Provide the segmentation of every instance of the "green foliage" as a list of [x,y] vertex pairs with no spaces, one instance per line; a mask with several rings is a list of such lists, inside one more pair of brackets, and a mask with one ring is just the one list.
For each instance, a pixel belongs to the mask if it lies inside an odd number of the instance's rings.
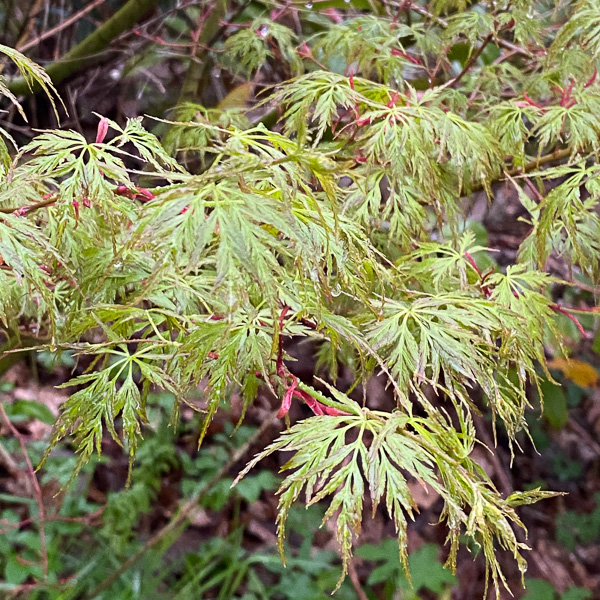
[[294,47],[296,37],[291,29],[267,19],[260,18],[253,21],[248,28],[239,31],[227,39],[224,49],[224,63],[235,70],[240,71],[248,76],[264,65],[268,60],[275,57],[289,67],[294,74],[300,74],[303,69],[303,64]]
[[118,556],[126,556],[131,545],[135,538],[135,530],[142,515],[149,512],[160,488],[162,476],[178,465],[179,460],[170,433],[163,422],[162,427],[139,448],[138,461],[132,472],[132,484],[127,493],[118,493],[110,495],[103,513],[104,526],[100,533],[105,545]]
[[[7,46],[0,44],[0,53],[8,57],[16,66],[30,88],[35,84],[39,85],[46,94],[51,103],[58,119],[58,114],[56,110],[55,99],[57,93],[52,83],[51,79],[42,67],[16,50]],[[0,96],[5,96],[17,109],[23,118],[27,120],[24,110],[18,100],[5,83],[5,78],[0,75]],[[6,157],[5,152],[7,148],[3,147],[2,154],[2,158]],[[9,135],[1,128],[0,133],[4,136]],[[0,139],[0,144],[4,145],[4,142]]]
[[[183,475],[181,493],[187,497],[207,481],[228,458],[230,450],[247,440],[254,428],[241,426],[236,437],[231,437],[233,427],[218,435],[195,458],[178,448],[167,425],[164,399],[152,394],[149,399],[149,413],[152,423],[139,447],[131,488],[110,492],[106,506],[101,507],[87,500],[90,488],[95,488],[89,463],[79,474],[77,483],[61,493],[60,510],[45,525],[49,562],[48,577],[42,582],[42,568],[37,559],[41,551],[39,532],[21,526],[19,516],[26,507],[35,519],[37,506],[35,500],[6,493],[0,499],[10,507],[0,512],[0,595],[16,594],[20,585],[32,577],[41,582],[26,596],[35,600],[69,600],[89,595],[93,588],[109,576],[116,567],[138,550],[139,541],[136,535],[144,527],[143,520],[156,513],[156,495],[163,486],[166,475],[174,468],[181,468]],[[180,556],[175,557],[167,551],[175,536],[158,548],[145,554],[133,573],[116,581],[108,593],[120,598],[152,597],[160,587],[170,597],[191,600],[201,594],[218,594],[224,600],[243,597],[247,600],[313,598],[325,598],[339,575],[339,557],[332,551],[313,552],[314,531],[324,512],[315,506],[310,512],[296,507],[290,513],[289,528],[300,541],[291,548],[287,568],[283,567],[274,546],[264,545],[260,549],[245,547],[243,526],[234,523],[228,536],[210,538],[198,545],[193,544]],[[273,488],[276,478],[271,472],[265,470],[245,481],[245,486],[230,491],[229,479],[221,490],[210,490],[201,501],[203,508],[210,511],[224,510],[240,501],[253,502],[259,492]],[[66,453],[50,455],[41,484],[66,484],[75,464],[74,457]],[[356,599],[350,585],[347,581],[338,592],[342,600]],[[180,442],[193,430],[194,422],[188,422],[180,433]],[[66,571],[77,575],[59,586],[57,582]],[[21,423],[22,414],[16,408],[13,423]],[[97,515],[100,507],[101,516],[93,527],[91,515]],[[15,441],[10,439],[5,441],[9,450]],[[218,513],[210,512],[210,517],[216,521]]]
[[368,77],[375,73],[378,80],[397,85],[403,81],[405,69],[409,67],[416,68],[402,45],[402,39],[416,37],[416,28],[396,24],[396,26],[373,15],[346,20],[316,37],[312,52],[327,63],[334,63],[341,58],[346,65],[355,63],[356,73]]
[[[362,545],[357,551],[357,555],[367,560],[381,563],[370,572],[368,583],[374,585],[383,583],[386,590],[386,596],[391,598],[397,589],[406,590],[407,598],[412,598],[411,592],[417,600],[416,593],[423,589],[439,594],[456,582],[456,578],[437,559],[438,548],[432,544],[426,544],[410,555],[408,559],[408,568],[406,572],[402,571],[398,562],[396,554],[397,544],[394,540],[388,539],[376,545]],[[407,579],[407,574],[411,575]]]
[[569,587],[564,593],[559,594],[552,585],[545,581],[538,579],[527,579],[527,593],[523,596],[523,600],[587,600],[592,598],[592,593],[588,590],[578,587]]
[[[527,547],[517,540],[510,523],[523,527],[513,508],[552,495],[538,490],[513,494],[504,501],[498,496],[492,483],[478,464],[469,459],[473,441],[466,420],[462,419],[462,433],[454,429],[449,421],[440,414],[431,411],[428,418],[411,417],[399,410],[390,414],[367,411],[333,388],[329,388],[337,402],[348,412],[349,416],[314,417],[296,424],[250,462],[239,478],[266,456],[276,451],[294,452],[294,456],[282,467],[283,471],[295,469],[280,486],[279,545],[283,557],[283,542],[286,518],[292,504],[303,492],[308,506],[325,498],[332,497],[323,522],[334,519],[346,572],[351,556],[353,537],[360,533],[365,492],[369,493],[374,510],[383,500],[389,516],[395,523],[402,562],[407,570],[406,539],[407,517],[412,518],[416,507],[408,486],[406,475],[426,483],[446,501],[440,517],[447,523],[451,548],[448,565],[455,565],[461,529],[482,546],[494,586],[504,580],[495,556],[493,545],[494,538],[524,566],[520,551]],[[367,447],[366,438],[373,439]]]
[[554,428],[559,429],[565,426],[568,420],[568,415],[567,398],[563,389],[550,381],[544,380],[540,386],[542,392],[544,404],[543,409],[544,416],[547,420]]
[[556,527],[556,538],[565,546],[572,551],[577,543],[589,544],[600,538],[600,494],[596,494],[595,499],[596,503],[596,507],[591,513],[584,513],[568,510],[557,516]]
[[[219,108],[213,109],[207,109],[201,105],[189,102],[177,107],[172,111],[174,120],[163,141],[164,148],[172,155],[179,151],[186,157],[196,152],[204,162],[207,152],[213,151],[213,145],[218,141],[223,142],[227,135],[227,130],[232,126],[238,129],[245,129],[249,127],[249,122],[241,109],[220,110]],[[190,127],[192,123],[204,124],[204,127]]]
[[579,45],[589,53],[589,58],[592,59],[596,58],[600,52],[600,20],[599,16],[600,4],[595,0],[582,0],[574,6],[573,12],[571,18],[565,22],[553,41],[552,51],[557,52],[570,44]]
[[[600,96],[595,76],[599,46],[597,0],[554,11],[530,1],[471,6],[461,0],[439,0],[394,8],[394,15],[356,13],[351,7],[336,9],[329,20],[312,16],[296,30],[250,11],[220,45],[220,67],[247,78],[271,77],[276,83],[255,109],[271,113],[261,116],[185,103],[172,113],[164,145],[135,118],[122,125],[101,117],[95,140],[66,129],[41,132],[14,153],[0,142],[0,320],[9,341],[34,336],[38,352],[72,352],[78,373],[61,387],[75,390],[62,406],[45,459],[51,460],[53,447],[70,435],[80,456],[70,475],[75,478],[107,435],[127,448],[132,474],[131,515],[124,500],[111,500],[109,509],[126,529],[133,526],[158,492],[154,482],[178,460],[161,438],[150,468],[132,466],[146,423],[149,391],[167,391],[173,399],[172,424],[193,389],[203,389],[201,441],[233,392],[242,392],[244,417],[263,386],[282,400],[280,416],[286,415],[293,401],[304,402],[316,415],[293,425],[249,464],[237,481],[263,458],[276,451],[292,452],[280,487],[279,546],[283,555],[285,524],[297,499],[328,504],[323,521],[333,520],[346,574],[368,496],[374,507],[383,504],[397,531],[401,563],[408,568],[406,527],[417,507],[408,482],[424,482],[441,495],[453,569],[461,535],[481,547],[497,597],[506,581],[496,557],[498,547],[509,551],[525,573],[524,545],[512,529],[523,526],[514,508],[553,495],[536,490],[503,497],[471,455],[477,439],[472,415],[487,409],[512,443],[527,424],[528,390],[547,388],[546,349],[562,350],[557,314],[568,312],[553,300],[554,285],[570,284],[549,271],[550,258],[563,260],[562,278],[579,273],[599,282],[598,154]],[[487,251],[469,228],[469,195],[484,191],[491,201],[498,180],[511,181],[531,232],[519,245],[515,265],[481,272]],[[340,364],[352,365],[352,389],[339,389],[326,382],[301,382],[290,370],[287,341],[303,338],[322,348],[318,366],[327,366],[334,379]],[[388,410],[371,410],[367,392],[361,405],[351,395],[380,373],[391,391]],[[42,70],[16,52],[0,47],[25,75],[54,93]],[[236,497],[251,501],[276,482],[261,475],[240,482]],[[224,505],[231,497],[223,482],[208,500],[213,509]],[[125,530],[109,532],[121,552],[130,543]],[[547,413],[558,427],[565,419],[555,401]],[[140,187],[139,174],[157,185],[150,190]],[[270,117],[280,109],[281,123],[269,128]],[[212,557],[189,568],[213,568]],[[12,563],[8,574],[16,580],[24,576]],[[218,472],[217,463],[205,465],[203,473]],[[186,168],[172,158],[184,152]],[[17,102],[2,82],[0,92]],[[221,568],[231,576],[231,562]]]

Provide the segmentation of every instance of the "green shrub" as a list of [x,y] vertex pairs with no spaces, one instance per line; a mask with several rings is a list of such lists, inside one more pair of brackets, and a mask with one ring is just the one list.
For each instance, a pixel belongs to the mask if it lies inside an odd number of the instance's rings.
[[[374,509],[381,503],[396,526],[401,562],[408,569],[406,526],[417,508],[407,481],[424,481],[444,499],[440,518],[448,527],[449,567],[454,567],[461,535],[481,546],[495,590],[505,583],[495,552],[508,549],[525,573],[524,545],[513,529],[523,527],[515,509],[553,494],[536,490],[502,496],[471,454],[477,440],[472,415],[483,405],[512,442],[527,426],[524,415],[530,390],[549,380],[544,348],[566,344],[565,322],[576,327],[569,335],[586,334],[576,317],[552,297],[555,284],[596,283],[600,253],[598,165],[600,92],[596,81],[600,19],[598,0],[586,0],[558,8],[531,0],[476,4],[436,0],[419,4],[374,3],[368,15],[339,4],[338,23],[317,14],[305,18],[306,30],[315,34],[302,40],[287,26],[261,18],[227,38],[218,60],[249,75],[278,60],[295,78],[277,83],[262,105],[283,110],[279,127],[248,121],[239,115],[184,106],[187,122],[165,122],[169,147],[201,160],[201,169],[172,157],[137,118],[122,126],[101,116],[95,141],[66,129],[43,131],[13,153],[8,133],[0,144],[0,316],[9,346],[17,350],[23,342],[43,353],[69,353],[85,370],[63,385],[73,392],[62,408],[46,457],[59,441],[72,434],[80,456],[73,477],[99,447],[105,432],[124,445],[133,463],[151,389],[173,394],[173,423],[189,392],[203,383],[206,408],[199,440],[232,390],[241,390],[246,414],[263,385],[281,399],[280,419],[296,401],[306,404],[315,415],[291,425],[239,475],[276,450],[291,453],[280,489],[279,536],[282,553],[286,519],[295,501],[329,503],[323,519],[334,521],[343,560],[343,581],[368,497]],[[495,184],[502,179],[514,188],[529,229],[513,263],[500,269],[469,219],[469,196],[484,191],[494,203]],[[303,381],[291,372],[288,340],[313,340],[328,380]],[[365,382],[378,373],[384,375],[394,400],[386,410],[371,408]],[[28,79],[37,81],[52,98],[55,90],[42,70],[17,52],[1,46]],[[144,465],[133,471],[131,497],[142,506],[153,501],[151,486],[136,494],[136,478],[144,478]],[[274,482],[259,480],[238,490],[247,499]],[[350,366],[354,383],[337,387],[339,365]],[[168,469],[174,458],[167,450],[151,468]],[[567,266],[561,276],[546,267],[555,256]],[[140,187],[139,174],[156,183],[150,190]],[[124,514],[117,500],[109,506],[116,516]],[[4,83],[0,91],[17,103]]]

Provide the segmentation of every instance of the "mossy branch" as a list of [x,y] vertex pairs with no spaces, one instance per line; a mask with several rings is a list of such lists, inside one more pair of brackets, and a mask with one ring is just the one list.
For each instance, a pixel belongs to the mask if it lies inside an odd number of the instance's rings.
[[[158,0],[128,0],[128,2],[101,26],[57,61],[49,65],[45,70],[55,84],[57,84],[75,73],[83,67],[102,60],[101,52],[117,37],[141,19],[153,6],[157,4]],[[34,83],[31,87],[23,77],[17,77],[9,83],[8,88],[16,96],[24,95],[41,91],[39,84]]]

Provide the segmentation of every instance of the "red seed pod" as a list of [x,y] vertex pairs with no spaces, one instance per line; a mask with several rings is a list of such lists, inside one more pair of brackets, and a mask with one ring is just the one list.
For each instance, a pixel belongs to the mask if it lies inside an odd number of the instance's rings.
[[96,144],[102,143],[108,131],[108,120],[102,117],[98,125],[96,139]]
[[139,199],[145,199],[145,201],[149,201],[154,199],[155,195],[147,189],[145,188],[136,188],[136,197]]
[[304,42],[299,46],[297,51],[300,56],[304,56],[308,57],[312,56],[312,53],[310,47],[306,44],[308,43]]
[[292,398],[296,389],[297,383],[295,377],[291,384],[286,391],[283,399],[282,404],[277,414],[277,418],[281,418],[289,412],[291,405]]

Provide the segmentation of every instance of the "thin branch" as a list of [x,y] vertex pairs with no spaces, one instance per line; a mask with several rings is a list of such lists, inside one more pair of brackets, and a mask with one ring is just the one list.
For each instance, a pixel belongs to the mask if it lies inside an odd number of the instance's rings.
[[368,600],[368,597],[363,589],[362,589],[359,576],[355,564],[351,559],[348,566],[348,573],[356,594],[359,600]]
[[199,82],[202,78],[206,64],[203,59],[207,53],[207,49],[222,30],[221,21],[225,18],[227,11],[227,5],[226,0],[216,0],[216,1],[209,13],[201,16],[199,20],[199,27],[192,35],[194,46],[190,54],[191,61],[184,80],[181,87],[178,103],[197,98]]
[[[209,50],[213,51],[212,46],[223,34],[227,26],[223,21],[227,13],[227,0],[216,0],[214,7],[204,19],[200,27],[195,34],[194,45],[191,54],[191,61],[181,88],[178,103],[180,104],[188,100],[194,100],[198,98],[198,83],[202,78],[206,64],[204,59]],[[247,0],[240,4],[228,20],[230,22],[236,19],[246,8],[251,3]]]
[[72,24],[78,21],[95,8],[107,1],[105,0],[94,0],[90,4],[63,21],[56,26],[45,32],[39,36],[22,45],[16,47],[18,51],[23,52],[35,46],[44,40],[55,35]]
[[[17,38],[16,49],[19,49],[22,43],[24,43],[34,27],[36,18],[41,11],[41,6],[45,0],[34,0],[29,2],[29,4],[26,10],[26,17],[23,21],[19,31],[19,34]],[[13,12],[10,10],[4,14],[9,15]]]
[[584,339],[589,337],[587,333],[577,318],[568,311],[568,309],[558,304],[552,304],[548,306],[555,311],[565,316],[573,322],[577,328]]
[[461,72],[453,79],[446,84],[445,87],[452,87],[456,85],[468,72],[473,66],[491,40],[493,39],[493,35],[491,32],[483,41],[480,46],[467,62]]
[[45,582],[43,583],[32,583],[15,585],[10,587],[11,598],[23,592],[29,592],[37,590],[59,590],[73,579],[75,576],[73,575],[68,577],[61,579],[54,583]]
[[0,347],[0,377],[14,365],[18,363],[23,357],[23,353],[33,350],[36,345],[41,341],[39,337],[26,335],[21,331],[17,337],[6,339]]
[[542,156],[527,163],[523,166],[514,168],[510,171],[507,172],[507,175],[513,177],[536,170],[539,167],[548,163],[561,160],[573,154],[573,150],[570,148],[566,148]]
[[16,214],[19,216],[25,216],[25,215],[40,209],[51,205],[55,203],[57,199],[54,194],[51,194],[39,201],[39,202],[29,205],[21,207],[15,208],[0,208],[0,213],[7,214]]
[[[5,448],[0,440],[0,463],[4,466],[11,476],[17,475],[20,471],[18,465],[11,455]],[[0,531],[0,536],[4,533],[1,529]]]
[[45,510],[43,502],[42,492],[34,469],[32,464],[22,435],[12,423],[8,417],[2,404],[0,402],[0,417],[13,436],[18,440],[21,450],[26,462],[28,474],[32,484],[35,497],[38,506],[39,516],[39,524],[41,551],[42,557],[44,579],[46,579],[48,572],[48,558],[47,543],[45,531]]
[[[570,148],[566,148],[539,157],[527,163],[521,167],[516,167],[508,171],[506,171],[498,178],[488,182],[489,186],[506,178],[517,177],[538,169],[542,166],[549,163],[559,161],[573,154],[573,150]],[[480,183],[469,189],[471,194],[484,190],[484,185]]]
[[[57,514],[53,517],[47,517],[45,523],[55,522],[78,523],[89,526],[93,525],[92,521],[102,516],[103,513],[106,508],[106,504],[100,508],[100,509],[93,513],[80,517],[62,517]],[[9,532],[34,522],[36,518],[30,517],[28,518],[16,523],[10,522],[9,524],[0,519],[0,523],[6,523],[6,529],[0,529],[0,535],[4,535]]]
[[[119,10],[102,25],[58,60],[46,67],[46,71],[55,85],[72,75],[83,67],[99,59],[101,53],[112,41],[142,18],[152,8],[157,4],[159,0],[128,0]],[[35,83],[30,87],[27,81],[22,77],[17,77],[8,84],[9,90],[17,96],[39,92],[41,88]]]

